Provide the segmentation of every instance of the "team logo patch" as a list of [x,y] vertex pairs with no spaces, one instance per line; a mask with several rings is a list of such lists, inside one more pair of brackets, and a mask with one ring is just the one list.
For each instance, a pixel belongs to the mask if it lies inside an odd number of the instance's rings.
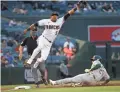
[[120,28],[112,32],[111,37],[112,40],[115,41],[120,41]]

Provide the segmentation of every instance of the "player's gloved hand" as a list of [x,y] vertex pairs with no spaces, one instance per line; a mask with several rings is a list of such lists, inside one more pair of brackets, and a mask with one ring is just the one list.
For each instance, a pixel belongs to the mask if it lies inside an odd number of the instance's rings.
[[19,54],[19,60],[21,60],[23,55],[24,54]]
[[81,0],[77,3],[79,4],[86,5],[88,3],[86,1],[82,0]]
[[85,69],[85,72],[88,73],[90,72],[90,69]]

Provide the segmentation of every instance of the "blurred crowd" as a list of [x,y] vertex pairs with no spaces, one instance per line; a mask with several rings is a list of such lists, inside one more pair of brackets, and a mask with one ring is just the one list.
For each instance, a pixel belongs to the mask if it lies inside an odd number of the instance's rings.
[[[11,10],[13,13],[20,14],[24,14],[24,15],[28,14],[32,11],[36,11],[42,13],[46,12],[46,13],[51,11],[55,11],[61,14],[66,12],[70,9],[74,7],[76,6],[74,5],[78,2],[76,1],[60,1],[55,0],[51,1],[18,1],[11,6],[10,7],[9,2],[5,1],[2,1],[1,3],[1,7],[2,11],[6,10],[10,11],[8,10],[13,9]],[[119,9],[115,9],[117,8],[113,6],[118,6],[116,7],[120,8],[119,5],[120,7],[120,2],[118,1],[109,2],[108,0],[108,2],[106,1],[107,2],[103,1],[105,2],[100,1],[87,1],[82,5],[81,6],[80,12],[79,10],[75,12],[77,13],[82,12],[93,11],[106,12],[110,13],[108,12],[115,12]]]
[[18,27],[19,25],[21,27],[25,25],[26,23],[27,22],[17,21],[15,19],[11,19],[9,22],[9,27],[16,26]]
[[99,2],[94,2],[90,4],[86,2],[82,7],[81,7],[83,12],[94,10],[98,11],[107,12],[116,12],[116,10],[114,8],[112,3],[103,2],[105,3]]
[[[1,44],[1,66],[4,67],[23,67],[28,57],[27,52],[26,46],[23,51],[24,52],[23,55],[23,59],[21,60],[20,61],[18,56],[19,52],[20,41],[15,40],[15,38],[11,37],[9,37],[2,35]],[[59,57],[60,56],[64,56],[66,57],[65,61],[67,61],[67,63],[72,59],[74,58],[77,51],[76,48],[75,44],[72,43],[69,38],[66,38],[66,40],[64,44],[62,44],[64,45],[59,47],[54,45],[51,50],[49,58],[51,56],[55,56]],[[61,62],[60,60],[59,63]]]
[[67,37],[65,42],[64,42],[63,46],[58,46],[60,47],[53,46],[52,49],[51,53],[52,55],[61,56],[66,56],[68,62],[74,58],[77,51],[77,49],[76,44],[72,43],[70,39],[70,38]]
[[[18,32],[14,33],[10,33],[12,34],[11,36],[3,35],[2,34],[1,41],[1,54],[0,52],[1,56],[1,66],[4,67],[22,67],[23,66],[23,62],[21,61],[17,61],[19,60],[18,55],[18,51],[19,43],[21,40],[20,39],[24,37],[18,37],[23,35],[20,35],[20,33],[16,33]],[[13,38],[12,36],[13,35]]]

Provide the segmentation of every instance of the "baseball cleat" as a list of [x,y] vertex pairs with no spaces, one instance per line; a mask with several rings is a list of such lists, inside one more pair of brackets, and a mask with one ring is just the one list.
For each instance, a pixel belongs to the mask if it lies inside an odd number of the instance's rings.
[[36,82],[38,83],[34,83],[36,84],[36,88],[40,88],[40,81]]
[[36,85],[36,88],[40,88],[40,85]]
[[79,83],[75,83],[75,86],[79,86],[81,84]]
[[75,84],[73,83],[70,85],[73,87],[75,87]]
[[46,79],[42,78],[43,83],[46,85],[48,85],[48,81]]
[[55,85],[55,81],[54,81],[50,79],[49,81],[51,85]]

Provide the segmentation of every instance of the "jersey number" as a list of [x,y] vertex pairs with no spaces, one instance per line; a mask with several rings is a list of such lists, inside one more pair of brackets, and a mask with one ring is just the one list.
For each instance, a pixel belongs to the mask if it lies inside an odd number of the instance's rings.
[[104,70],[100,69],[99,72],[101,74],[103,74]]
[[56,30],[55,35],[58,35],[58,31],[57,32]]

